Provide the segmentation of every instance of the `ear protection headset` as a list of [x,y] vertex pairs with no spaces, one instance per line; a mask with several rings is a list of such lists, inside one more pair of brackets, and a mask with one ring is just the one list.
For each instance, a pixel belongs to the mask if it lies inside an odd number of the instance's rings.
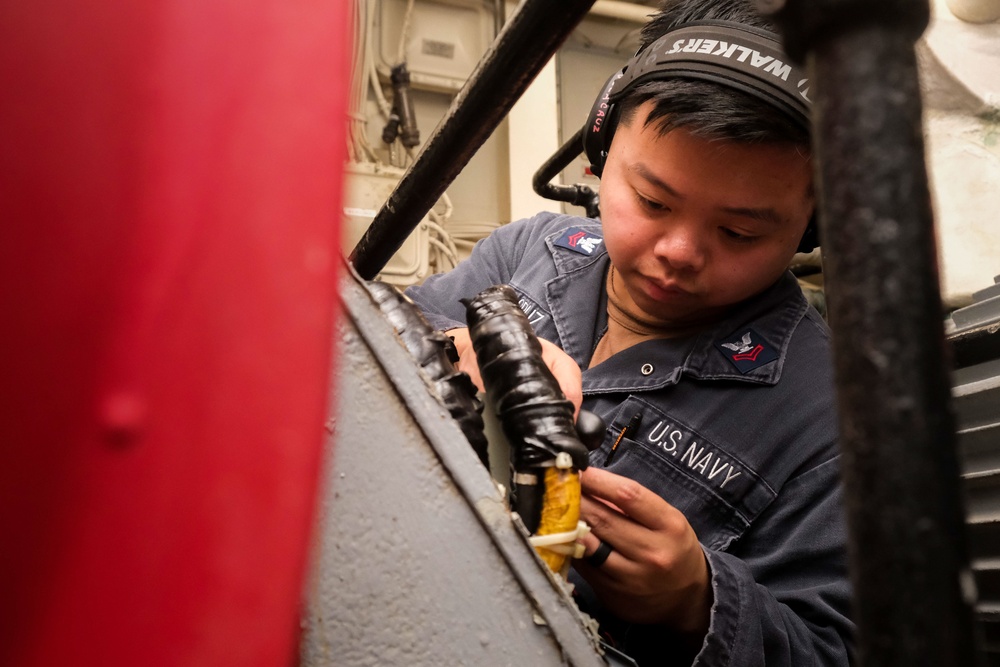
[[[583,147],[594,175],[601,176],[620,114],[620,102],[628,92],[644,82],[677,78],[690,78],[712,82],[747,93],[772,106],[809,131],[809,81],[804,71],[788,61],[777,35],[769,31],[738,23],[722,21],[696,21],[670,31],[637,53],[623,68],[608,79],[590,112],[583,134]],[[807,227],[798,252],[810,252],[818,243],[815,215]]]

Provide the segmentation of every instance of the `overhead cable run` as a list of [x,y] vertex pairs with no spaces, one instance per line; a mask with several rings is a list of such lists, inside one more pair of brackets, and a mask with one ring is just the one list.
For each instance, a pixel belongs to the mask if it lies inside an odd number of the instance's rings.
[[557,4],[545,0],[524,0],[483,58],[424,147],[350,255],[350,260],[360,275],[367,280],[375,277],[499,124],[538,73],[593,5],[594,0],[566,0]]

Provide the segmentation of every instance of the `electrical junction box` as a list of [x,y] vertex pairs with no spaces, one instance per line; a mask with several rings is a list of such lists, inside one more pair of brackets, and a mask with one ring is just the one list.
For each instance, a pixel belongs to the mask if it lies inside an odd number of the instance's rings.
[[[341,238],[345,256],[354,248],[402,177],[404,170],[372,163],[352,163],[347,164],[345,168],[343,207],[344,214]],[[425,217],[377,276],[380,280],[399,286],[409,286],[422,280],[429,274],[429,234]]]
[[[495,32],[495,17],[481,1],[461,0],[414,0],[404,52],[413,87],[454,94],[460,90],[492,43]],[[388,82],[391,68],[399,62],[399,43],[407,8],[407,0],[381,0],[379,4],[378,23],[376,32],[379,74]]]

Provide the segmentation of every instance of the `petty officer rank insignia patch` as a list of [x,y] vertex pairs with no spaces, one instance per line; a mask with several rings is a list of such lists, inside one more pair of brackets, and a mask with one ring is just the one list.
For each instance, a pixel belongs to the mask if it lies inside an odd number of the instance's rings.
[[570,228],[563,233],[555,242],[556,246],[562,247],[581,254],[590,256],[594,254],[603,242],[602,237],[585,231],[578,228]]
[[753,329],[743,329],[725,339],[716,342],[717,347],[736,368],[743,374],[776,360],[779,356],[776,350]]

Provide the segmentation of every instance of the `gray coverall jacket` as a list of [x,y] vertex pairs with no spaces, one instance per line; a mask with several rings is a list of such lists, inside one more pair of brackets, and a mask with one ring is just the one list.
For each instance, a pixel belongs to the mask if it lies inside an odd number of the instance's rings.
[[[790,273],[769,289],[734,308],[725,321],[688,339],[644,341],[587,370],[594,347],[606,328],[605,279],[609,261],[602,244],[600,224],[589,219],[543,214],[502,227],[477,245],[471,258],[449,273],[437,275],[406,291],[436,329],[466,327],[462,297],[470,297],[494,283],[511,285],[537,334],[557,344],[585,369],[583,373],[584,408],[599,414],[609,427],[603,446],[591,454],[591,465],[602,466],[614,439],[635,414],[642,414],[638,430],[627,433],[608,469],[641,482],[684,513],[708,556],[714,597],[709,630],[694,665],[794,667],[848,664],[853,626],[848,616],[850,590],[846,569],[846,536],[838,474],[838,447],[828,328],[808,304]],[[586,583],[576,576],[583,608],[597,617],[621,649],[642,664],[682,664],[669,629],[625,624],[602,613]]]

